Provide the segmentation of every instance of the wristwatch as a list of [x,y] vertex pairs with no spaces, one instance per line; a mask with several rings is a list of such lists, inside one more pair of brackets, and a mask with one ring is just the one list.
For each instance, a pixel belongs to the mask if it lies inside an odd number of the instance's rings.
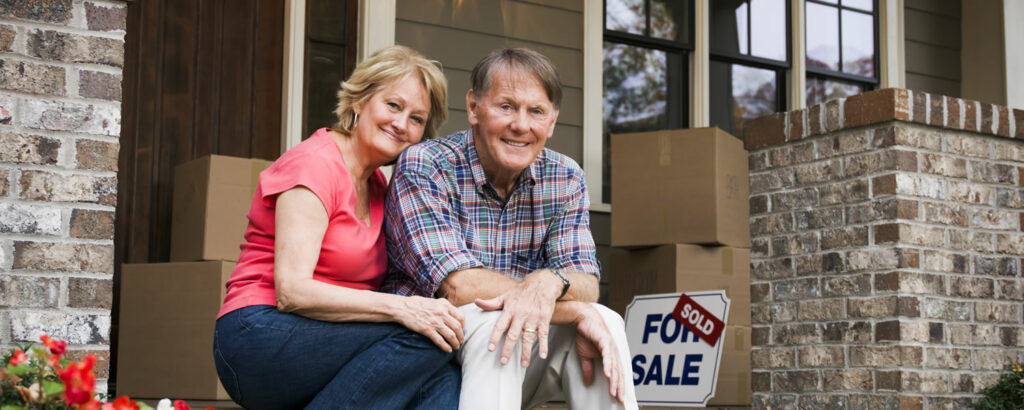
[[550,268],[551,272],[555,275],[562,281],[563,285],[562,291],[560,295],[556,300],[561,298],[565,296],[570,286],[570,282],[565,275],[561,273],[558,269],[554,268]]

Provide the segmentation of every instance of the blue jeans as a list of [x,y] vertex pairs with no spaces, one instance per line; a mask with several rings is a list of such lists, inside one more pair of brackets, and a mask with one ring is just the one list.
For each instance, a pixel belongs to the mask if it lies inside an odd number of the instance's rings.
[[425,337],[398,324],[355,322],[338,323],[319,321],[292,314],[279,312],[274,306],[261,305],[242,308],[217,319],[213,352],[218,375],[225,389],[233,400],[248,409],[291,409],[296,408],[323,409],[357,408],[362,409],[457,409],[461,378],[460,368],[452,359],[454,353],[445,353]]

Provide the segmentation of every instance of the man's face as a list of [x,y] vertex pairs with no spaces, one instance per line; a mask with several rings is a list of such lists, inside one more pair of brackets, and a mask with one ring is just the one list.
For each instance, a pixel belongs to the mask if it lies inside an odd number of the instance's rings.
[[532,74],[502,69],[492,77],[492,82],[485,95],[475,96],[471,90],[467,95],[467,105],[469,121],[473,128],[476,147],[480,160],[489,179],[498,183],[512,181],[535,160],[552,134],[558,114],[539,80]]

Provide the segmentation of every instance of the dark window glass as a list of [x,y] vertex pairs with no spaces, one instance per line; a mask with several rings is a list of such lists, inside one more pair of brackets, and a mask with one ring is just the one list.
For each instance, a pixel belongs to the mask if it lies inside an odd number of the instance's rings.
[[306,5],[306,48],[304,82],[302,139],[308,138],[313,131],[319,128],[332,126],[337,120],[333,112],[337,103],[336,93],[340,89],[340,85],[354,67],[355,53],[354,45],[356,30],[356,2],[352,0],[307,0]]
[[820,104],[833,99],[847,97],[865,92],[867,89],[865,85],[856,83],[808,76],[806,81],[807,91],[807,105],[810,106]]
[[780,111],[777,79],[779,74],[776,70],[759,68],[716,61],[710,61],[710,87],[711,109],[710,116],[711,124],[735,135],[742,135],[743,121],[759,117]]
[[780,61],[788,61],[787,42],[788,37],[787,28],[788,15],[785,0],[716,0],[711,3],[711,25],[710,46],[713,51],[732,54],[747,55]]
[[608,203],[611,197],[610,176],[610,134],[636,132],[686,127],[687,121],[687,69],[686,58],[692,47],[689,43],[691,36],[693,0],[605,0],[605,25],[603,55],[603,140],[602,201]]
[[806,3],[806,42],[807,66],[839,71],[839,30],[838,9],[815,3]]
[[689,2],[674,0],[651,0],[650,6],[651,10],[651,29],[650,36],[657,38],[685,43],[689,43],[689,22],[691,19],[689,15],[690,10]]
[[806,23],[805,28],[807,53],[807,105],[814,105],[833,99],[855,94],[875,88],[878,83],[876,71],[877,46],[875,0],[805,0],[806,12]]
[[640,35],[644,35],[646,24],[645,0],[606,0],[605,25],[606,30],[611,30]]

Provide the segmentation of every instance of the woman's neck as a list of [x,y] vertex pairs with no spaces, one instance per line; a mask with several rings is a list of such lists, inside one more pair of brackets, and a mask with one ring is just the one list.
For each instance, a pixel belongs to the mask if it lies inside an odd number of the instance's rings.
[[329,133],[338,146],[343,157],[347,170],[355,181],[368,181],[373,174],[383,163],[377,164],[372,158],[367,147],[352,135],[345,135],[333,130]]

